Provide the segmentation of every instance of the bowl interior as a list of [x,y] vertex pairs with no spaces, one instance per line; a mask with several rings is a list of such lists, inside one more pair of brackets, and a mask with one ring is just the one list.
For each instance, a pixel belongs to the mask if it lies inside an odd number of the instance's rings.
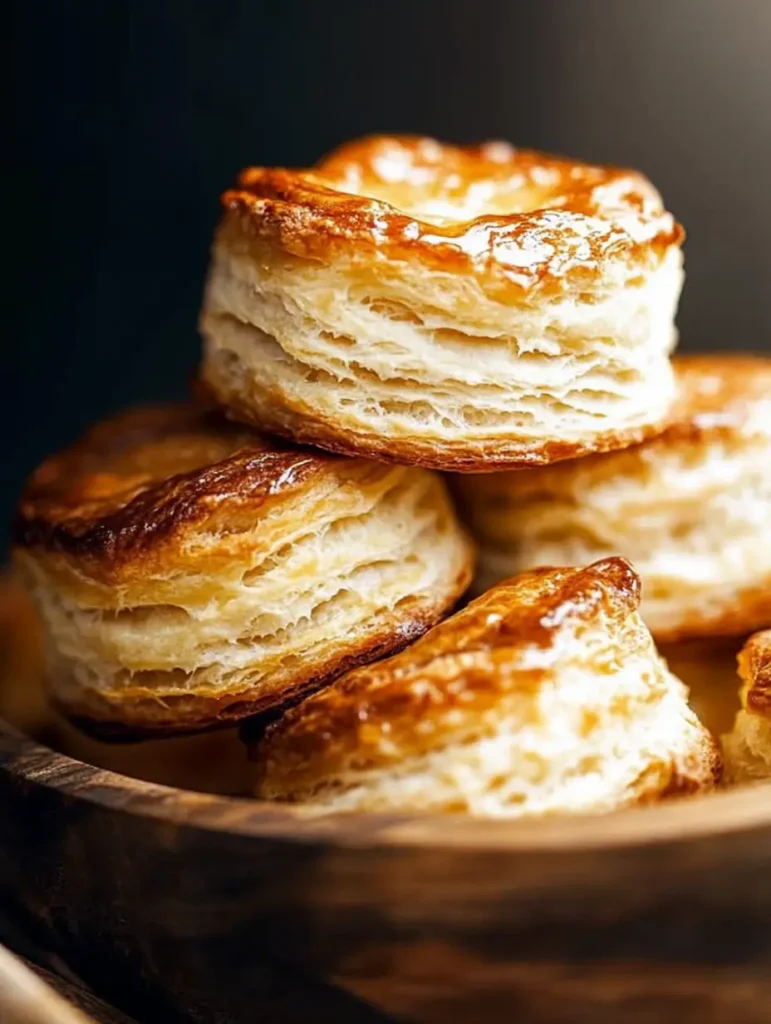
[[54,789],[62,795],[131,813],[204,828],[293,841],[318,841],[345,846],[408,845],[527,850],[641,845],[771,827],[771,781],[604,815],[512,821],[474,819],[464,816],[407,814],[320,814],[307,807],[270,804],[232,794],[248,791],[251,774],[245,751],[233,731],[131,745],[92,742],[52,714],[42,692],[41,650],[36,620],[24,593],[7,580],[0,581],[0,749],[0,769],[27,782]]
[[300,842],[318,841],[346,846],[409,845],[524,850],[580,848],[638,845],[677,841],[771,827],[771,781],[604,815],[511,821],[475,819],[464,816],[407,814],[320,814],[309,807],[272,804],[248,798],[196,792],[137,779],[85,763],[46,747],[0,718],[0,770],[35,785],[52,788],[63,795],[110,808],[180,824],[238,834]]

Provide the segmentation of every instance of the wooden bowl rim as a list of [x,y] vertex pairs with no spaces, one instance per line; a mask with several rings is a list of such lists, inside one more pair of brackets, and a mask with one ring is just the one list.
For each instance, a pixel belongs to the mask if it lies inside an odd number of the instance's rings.
[[277,842],[308,843],[363,848],[423,847],[522,852],[608,849],[692,841],[765,830],[771,835],[771,780],[731,790],[602,815],[514,821],[488,820],[457,816],[402,814],[315,814],[303,807],[272,804],[247,798],[204,794],[139,780],[87,764],[45,747],[0,718],[0,770],[21,780],[109,810],[210,831],[220,831]]

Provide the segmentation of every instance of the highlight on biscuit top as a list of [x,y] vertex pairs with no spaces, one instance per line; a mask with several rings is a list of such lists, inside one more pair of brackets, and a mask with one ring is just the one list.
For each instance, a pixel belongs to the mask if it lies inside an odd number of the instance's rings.
[[45,461],[30,479],[18,508],[14,560],[41,613],[48,656],[48,689],[56,705],[69,718],[96,735],[161,736],[219,726],[281,705],[325,684],[345,670],[398,650],[442,618],[466,588],[472,569],[471,545],[457,522],[442,479],[428,471],[335,456],[274,442],[189,406],[137,410],[95,427],[74,447]]
[[771,471],[771,359],[751,356],[678,356],[674,361],[680,394],[671,425],[660,437],[627,450],[521,472],[454,478],[453,483],[460,509],[481,547],[476,587],[479,591],[512,574],[539,564],[577,564],[622,552],[633,561],[643,580],[642,616],[658,640],[669,642],[697,638],[743,637],[771,624]]
[[648,180],[636,171],[590,165],[495,142],[463,149],[418,137],[374,137],[347,144],[310,169],[249,168],[223,197],[223,216],[215,238],[200,325],[205,344],[201,378],[232,416],[288,438],[349,454],[467,473],[543,464],[626,446],[662,430],[675,394],[669,356],[675,342],[674,317],[683,278],[681,248],[683,233]]
[[771,778],[771,629],[757,633],[748,639],[739,655],[738,661],[742,687],[740,693],[741,709],[736,716],[732,731],[722,739],[728,780],[736,783]]
[[433,629],[407,650],[375,665],[353,671],[289,711],[255,746],[259,794],[265,798],[306,802],[321,811],[437,811],[509,818],[546,814],[600,812],[713,788],[721,770],[716,744],[688,706],[686,688],[668,669],[639,615],[639,579],[627,561],[614,557],[583,568],[539,569],[503,582]]

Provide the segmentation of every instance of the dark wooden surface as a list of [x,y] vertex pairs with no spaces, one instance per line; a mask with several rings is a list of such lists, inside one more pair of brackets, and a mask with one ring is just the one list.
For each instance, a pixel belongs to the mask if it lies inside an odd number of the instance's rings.
[[583,1024],[767,1024],[771,1002],[771,788],[766,786],[602,818],[529,824],[366,816],[309,818],[296,811],[240,800],[195,794],[134,781],[64,759],[0,724],[0,908],[15,928],[58,957],[96,992],[144,1024],[182,1022],[413,1021],[579,1022]]

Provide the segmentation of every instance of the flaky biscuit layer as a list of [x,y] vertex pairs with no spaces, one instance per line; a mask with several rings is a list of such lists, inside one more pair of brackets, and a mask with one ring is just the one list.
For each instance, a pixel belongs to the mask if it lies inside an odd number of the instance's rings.
[[350,667],[397,649],[432,625],[458,599],[470,577],[471,549],[453,514],[441,479],[427,471],[349,460],[275,444],[192,409],[144,410],[101,426],[73,449],[46,462],[31,479],[21,503],[16,529],[16,558],[42,613],[48,638],[50,690],[64,713],[98,732],[172,733],[221,724],[293,700]]
[[673,317],[682,282],[680,231],[648,181],[635,172],[586,165],[497,144],[463,150],[424,139],[376,138],[346,147],[308,171],[249,169],[223,198],[225,213],[215,240],[201,327],[205,342],[203,378],[214,397],[235,416],[275,433],[344,453],[463,471],[541,464],[629,445],[662,429],[674,395],[668,356],[674,341]]
[[719,758],[712,739],[687,706],[685,687],[667,671],[638,615],[639,579],[624,559],[610,559],[582,569],[541,569],[498,585],[397,656],[348,674],[287,713],[256,747],[260,796],[306,802],[323,811],[364,810],[462,811],[482,815],[509,817],[547,813],[596,812],[712,787],[719,771]]
[[771,544],[768,540],[771,505],[771,361],[758,357],[682,357],[675,360],[681,393],[673,423],[660,438],[624,451],[530,471],[475,477],[458,477],[454,483],[465,515],[481,546],[477,589],[484,589],[510,574],[540,564],[581,564],[593,558],[622,554],[632,558],[643,579],[643,616],[657,639],[665,641],[720,635],[741,637],[771,623]]

